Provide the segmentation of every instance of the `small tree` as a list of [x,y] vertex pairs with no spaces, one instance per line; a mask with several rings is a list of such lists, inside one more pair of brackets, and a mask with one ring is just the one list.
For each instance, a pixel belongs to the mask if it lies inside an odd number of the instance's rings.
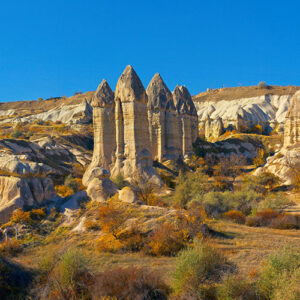
[[281,182],[280,178],[272,173],[269,172],[265,172],[256,177],[258,181],[262,186],[268,187],[266,188],[270,191],[273,190],[275,186],[281,183]]
[[253,162],[256,167],[258,167],[264,164],[265,162],[265,153],[263,149],[258,149],[256,153],[256,157],[254,159],[253,157]]
[[263,89],[268,88],[268,86],[266,82],[264,81],[260,81],[258,84],[258,88]]

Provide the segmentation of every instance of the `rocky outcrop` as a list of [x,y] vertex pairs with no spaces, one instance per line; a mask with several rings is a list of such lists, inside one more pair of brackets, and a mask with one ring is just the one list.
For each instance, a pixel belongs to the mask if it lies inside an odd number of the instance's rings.
[[83,184],[86,185],[92,180],[90,174],[93,174],[93,169],[100,166],[106,169],[110,169],[114,160],[114,156],[116,147],[115,136],[115,123],[114,94],[111,89],[106,80],[104,79],[98,87],[96,91],[92,101],[93,113],[94,135],[94,149],[93,154],[92,161],[83,177]]
[[205,138],[208,140],[215,140],[224,133],[224,126],[221,118],[219,116],[217,119],[213,120],[209,118],[208,117],[205,123],[205,129],[204,127],[205,133]]
[[286,118],[284,129],[284,145],[285,147],[298,143],[300,143],[300,91],[299,91],[294,94],[294,95],[291,100],[291,102]]
[[159,178],[156,172],[152,166],[152,159],[148,119],[148,109],[147,111],[148,98],[145,90],[139,78],[131,66],[127,66],[123,73],[118,80],[115,92],[115,98],[116,144],[116,161],[112,171],[112,175],[122,174],[126,178],[131,178],[136,173],[140,173],[147,174],[148,177],[159,180]]
[[87,194],[91,199],[92,201],[101,202],[105,202],[108,198],[112,196],[119,191],[118,190],[117,186],[110,180],[110,173],[108,170],[98,167],[99,168],[94,168],[90,175],[88,183],[85,183],[88,185],[87,190]]
[[173,96],[175,107],[179,116],[179,135],[181,138],[181,145],[182,153],[183,157],[190,156],[193,154],[193,148],[192,144],[196,141],[198,134],[198,121],[197,112],[193,101],[190,94],[185,86],[177,86],[173,92]]
[[148,86],[146,92],[148,96],[148,114],[149,122],[150,140],[153,160],[162,161],[166,159],[176,159],[180,157],[181,153],[180,136],[178,135],[179,131],[179,117],[175,107],[171,92],[169,90],[159,74],[157,72],[154,76]]
[[19,207],[22,208],[26,205],[29,206],[39,205],[48,200],[53,200],[57,197],[52,181],[48,178],[20,178],[16,177],[0,176],[0,222],[4,223],[8,221],[13,210]]
[[293,184],[295,173],[298,177],[298,171],[300,164],[300,91],[297,91],[292,97],[290,106],[288,111],[286,115],[286,119],[284,127],[284,147],[279,150],[274,156],[268,157],[266,162],[264,166],[257,169],[253,174],[257,175],[265,171],[271,172],[280,177],[283,183],[287,185]]
[[264,131],[269,132],[275,128],[280,132],[283,133],[285,119],[290,103],[292,95],[264,95],[262,96],[230,100],[208,101],[198,101],[196,98],[194,102],[196,107],[199,121],[199,135],[205,135],[205,123],[208,118],[213,122],[221,117],[225,129],[232,129],[239,130],[250,129],[257,124],[261,125]]
[[[129,181],[140,176],[161,186],[161,180],[152,165],[154,159],[159,161],[182,158],[193,154],[193,142],[197,139],[198,129],[197,112],[188,90],[182,86],[177,86],[172,95],[159,74],[155,74],[146,91],[141,81],[131,66],[127,66],[117,83],[114,95],[105,80],[100,84],[94,96],[92,103],[94,110],[94,150],[92,162],[83,177],[83,184],[87,186],[96,178],[95,168],[105,168],[110,170],[113,178],[120,174]],[[93,182],[94,187],[96,187],[96,182]],[[90,192],[94,193],[95,188]],[[112,117],[114,113],[114,123]]]
[[0,122],[5,123],[32,122],[36,120],[59,122],[71,124],[84,124],[91,123],[93,114],[92,107],[86,99],[83,99],[80,104],[76,104],[68,105],[64,103],[48,110],[44,112],[40,113],[31,114],[25,117],[11,117]]

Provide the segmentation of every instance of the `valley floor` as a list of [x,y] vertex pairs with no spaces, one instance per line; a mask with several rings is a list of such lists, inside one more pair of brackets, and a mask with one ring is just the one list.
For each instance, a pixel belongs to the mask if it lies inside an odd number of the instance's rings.
[[[259,228],[240,225],[225,221],[217,220],[211,223],[210,227],[217,232],[217,236],[210,238],[210,243],[228,257],[229,261],[233,263],[241,274],[246,275],[254,274],[259,268],[261,264],[268,255],[274,251],[280,250],[285,247],[290,246],[300,250],[300,234],[299,230],[280,230],[261,227]],[[153,270],[157,270],[165,278],[166,282],[170,282],[170,272],[173,271],[175,258],[171,257],[155,257],[149,256],[139,253],[101,253],[96,250],[95,242],[98,234],[86,233],[74,233],[65,240],[63,237],[58,240],[53,241],[46,245],[35,247],[29,247],[14,260],[24,266],[31,269],[38,269],[38,263],[41,258],[50,252],[59,251],[72,245],[80,246],[86,253],[90,259],[92,267],[96,272],[115,267],[140,266],[147,267]]]

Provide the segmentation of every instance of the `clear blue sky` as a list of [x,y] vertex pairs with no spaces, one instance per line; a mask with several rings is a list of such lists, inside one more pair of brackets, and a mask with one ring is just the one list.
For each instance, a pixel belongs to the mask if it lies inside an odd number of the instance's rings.
[[174,89],[177,83],[186,85],[193,95],[209,88],[227,86],[254,85],[261,81],[265,81],[270,84],[287,85],[300,85],[300,1],[259,0],[186,0],[182,1],[150,0],[66,0],[13,0],[1,2],[0,15],[0,101],[37,99],[39,97],[47,98],[52,96],[71,95],[76,91],[95,90],[100,81],[105,77],[113,89],[119,76],[127,64],[132,64],[146,87],[155,72],[160,72],[170,89]]

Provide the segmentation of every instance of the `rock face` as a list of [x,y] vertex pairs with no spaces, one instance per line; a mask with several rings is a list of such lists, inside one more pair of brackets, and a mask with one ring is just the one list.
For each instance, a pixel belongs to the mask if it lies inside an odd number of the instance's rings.
[[300,164],[300,91],[297,91],[292,97],[290,106],[288,111],[286,115],[286,119],[284,127],[284,147],[278,151],[275,155],[268,158],[264,166],[256,170],[254,174],[257,175],[265,171],[271,172],[281,178],[284,184],[289,185],[293,183],[293,178],[295,174],[296,170]]
[[252,128],[253,126],[258,124],[262,126],[263,130],[270,131],[277,126],[279,131],[282,132],[284,127],[285,119],[291,100],[292,95],[265,95],[256,97],[229,100],[211,101],[198,101],[195,99],[195,104],[197,111],[199,122],[199,135],[205,135],[205,123],[208,118],[212,120],[212,123],[220,118],[221,118],[225,129],[231,129],[242,130],[246,128]]
[[294,94],[294,95],[291,100],[291,102],[286,118],[284,130],[284,145],[285,147],[298,143],[300,143],[300,91],[299,91]]
[[183,157],[190,156],[193,154],[193,150],[192,146],[193,142],[197,139],[198,133],[198,121],[197,112],[191,96],[186,87],[184,86],[177,86],[173,92],[173,96],[174,102],[177,112],[179,116],[179,135],[181,138],[181,145],[182,153]]
[[111,196],[118,192],[118,188],[117,187],[110,179],[110,173],[109,171],[99,167],[96,167],[90,175],[87,185],[88,185],[87,189],[87,193],[90,198],[94,201],[99,202],[104,202]]
[[135,172],[145,172],[151,177],[156,174],[155,170],[152,167],[152,160],[149,131],[147,106],[148,100],[145,89],[137,75],[131,66],[127,66],[123,73],[118,80],[115,92],[115,102],[116,108],[115,112],[116,128],[116,160],[115,165],[112,170],[112,175],[122,174],[125,178],[132,177]]
[[213,120],[209,118],[208,117],[205,123],[205,138],[208,140],[214,140],[218,138],[219,136],[223,134],[224,130],[224,126],[221,118],[219,116],[217,119]]
[[149,122],[150,140],[153,160],[162,161],[166,159],[177,159],[181,154],[179,130],[179,118],[174,103],[171,92],[169,90],[159,74],[157,72],[154,76],[148,86],[146,92],[148,96],[148,114]]
[[104,168],[110,170],[113,177],[121,174],[127,181],[141,175],[154,183],[161,184],[161,180],[152,165],[154,160],[160,161],[181,158],[192,155],[193,151],[192,144],[198,137],[198,123],[196,109],[187,88],[178,85],[172,95],[159,74],[155,74],[146,91],[141,81],[131,66],[127,66],[117,83],[114,95],[105,80],[100,84],[94,96],[92,103],[94,110],[94,150],[92,162],[83,177],[83,184],[87,186],[97,177],[95,168]]
[[57,195],[52,182],[49,178],[20,178],[16,177],[0,176],[0,222],[6,222],[8,221],[13,210],[19,207],[24,207],[24,205],[32,206],[41,204],[43,201],[56,199]]
[[92,101],[93,113],[94,135],[94,149],[93,154],[92,161],[87,170],[83,178],[83,184],[87,185],[91,179],[90,173],[92,174],[94,168],[101,166],[102,168],[109,169],[114,161],[114,156],[116,147],[115,134],[115,124],[114,101],[114,94],[111,89],[106,80],[104,79],[98,87],[96,91]]

